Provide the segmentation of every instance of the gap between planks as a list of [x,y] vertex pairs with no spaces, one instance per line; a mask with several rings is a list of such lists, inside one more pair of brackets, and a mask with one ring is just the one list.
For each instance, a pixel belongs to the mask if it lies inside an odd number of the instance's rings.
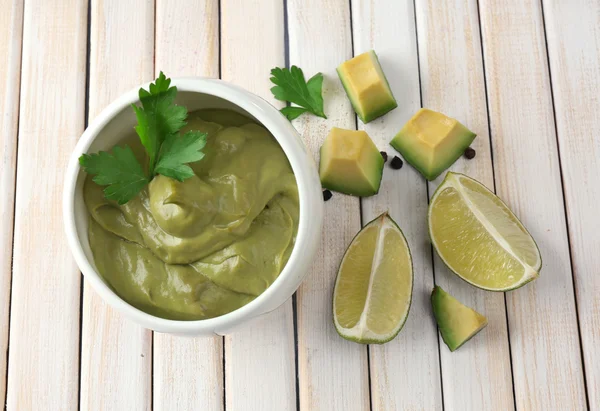
[[7,397],[8,364],[9,352],[12,273],[15,203],[18,142],[20,90],[21,70],[21,58],[23,42],[23,33],[24,13],[22,1],[14,0],[0,16],[0,78],[4,83],[4,97],[0,99],[0,139],[2,143],[0,147],[0,191],[3,195],[0,205],[0,402],[6,405]]

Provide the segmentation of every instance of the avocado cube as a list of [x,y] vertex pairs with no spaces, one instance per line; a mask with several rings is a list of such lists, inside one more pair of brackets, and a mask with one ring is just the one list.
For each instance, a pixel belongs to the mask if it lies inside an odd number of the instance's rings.
[[452,352],[459,348],[487,325],[487,321],[486,317],[472,309],[464,305],[437,285],[432,292],[431,299],[434,315],[441,335],[445,343]]
[[355,57],[341,64],[337,69],[338,74],[356,113],[363,123],[367,123],[383,115],[397,107],[397,103],[393,95],[387,80],[375,52],[371,50]]
[[393,139],[390,144],[414,167],[428,180],[433,180],[456,161],[472,143],[476,135],[455,119],[429,109],[422,108],[410,119]]
[[365,197],[377,194],[380,186],[383,171],[384,159],[374,143],[365,131],[346,130],[334,127],[330,132],[320,150],[320,179],[323,187],[335,191],[356,196]]

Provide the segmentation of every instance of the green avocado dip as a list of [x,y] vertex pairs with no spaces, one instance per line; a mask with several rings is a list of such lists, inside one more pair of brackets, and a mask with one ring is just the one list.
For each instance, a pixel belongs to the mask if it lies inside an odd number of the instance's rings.
[[[267,289],[279,275],[289,258],[296,239],[299,214],[299,202],[296,181],[288,160],[276,140],[265,128],[234,112],[225,110],[202,110],[190,114],[184,129],[208,133],[202,161],[189,164],[196,175],[182,182],[158,174],[136,197],[123,205],[106,199],[102,188],[88,176],[84,186],[85,204],[90,214],[89,239],[97,270],[120,297],[132,305],[152,315],[175,320],[199,320],[223,315],[245,305]],[[134,134],[126,140],[138,159],[142,159],[145,151]]]

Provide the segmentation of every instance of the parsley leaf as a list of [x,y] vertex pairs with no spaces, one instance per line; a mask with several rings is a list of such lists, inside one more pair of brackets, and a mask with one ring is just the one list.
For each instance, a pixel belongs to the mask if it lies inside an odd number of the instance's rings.
[[116,201],[120,205],[127,203],[131,199],[136,196],[139,192],[149,181],[141,165],[136,158],[131,148],[127,146],[123,147],[115,146],[111,153],[102,151],[96,154],[83,154],[78,160],[88,174],[95,174],[93,181],[100,185],[104,185],[109,186],[104,189],[105,198]]
[[296,66],[292,66],[291,69],[275,67],[271,71],[271,82],[275,84],[271,91],[277,100],[286,101],[295,104],[300,107],[286,107],[280,110],[288,119],[292,120],[307,111],[315,115],[323,118],[327,118],[324,112],[323,105],[322,90],[323,76],[320,72],[316,74],[306,82],[304,75],[301,69]]
[[307,81],[307,87],[317,106],[320,107],[320,110],[323,115],[323,118],[327,118],[326,117],[323,111],[324,102],[323,101],[322,92],[323,76],[321,73],[317,73]]
[[169,79],[161,72],[158,78],[149,87],[149,91],[142,89],[139,90],[139,97],[143,107],[132,105],[135,111],[138,123],[135,129],[149,157],[149,173],[152,177],[155,173],[154,169],[161,145],[168,136],[177,132],[186,124],[187,110],[184,106],[178,106],[173,103],[177,93],[177,87],[170,87],[171,80]]
[[171,79],[167,78],[162,71],[159,76],[149,87],[149,92],[141,88],[139,94],[140,100],[145,110],[151,112],[157,119],[157,125],[162,136],[166,136],[176,132],[186,125],[187,111],[186,107],[174,105],[174,100],[178,91],[176,87],[170,87]]
[[283,115],[290,120],[294,120],[302,114],[308,111],[308,109],[299,107],[287,106],[289,107],[285,107],[280,110]]
[[151,176],[153,173],[153,164],[155,164],[157,153],[162,143],[156,123],[156,118],[142,108],[132,104],[132,106],[135,112],[138,123],[134,128],[139,137],[142,144],[146,150],[149,158],[150,172]]
[[193,170],[186,164],[198,161],[204,157],[204,153],[200,151],[206,144],[206,140],[207,134],[196,131],[189,131],[182,135],[176,134],[169,135],[161,147],[160,154],[155,171],[159,174],[181,181],[194,176]]
[[79,159],[80,164],[87,173],[94,176],[93,181],[100,185],[107,186],[104,190],[105,197],[120,204],[125,204],[139,193],[152,179],[157,173],[181,181],[193,176],[195,172],[186,164],[201,160],[205,155],[200,151],[206,144],[206,134],[196,131],[189,131],[181,136],[180,131],[186,124],[187,112],[186,107],[174,105],[174,101],[177,94],[177,87],[170,87],[171,81],[161,72],[155,82],[149,85],[149,90],[139,89],[139,96],[141,106],[133,105],[138,123],[135,129],[148,156],[148,164],[147,175],[130,147],[114,147],[111,153],[102,151],[96,154],[83,154]]

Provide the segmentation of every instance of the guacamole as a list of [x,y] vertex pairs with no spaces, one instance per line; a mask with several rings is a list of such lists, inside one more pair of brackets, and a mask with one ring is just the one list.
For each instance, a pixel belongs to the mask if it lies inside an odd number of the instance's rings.
[[[243,116],[228,110],[202,110],[190,114],[187,125],[182,131],[195,130],[207,133],[207,144],[203,151],[206,155],[201,161],[190,164],[196,175],[182,182],[158,174],[135,198],[123,205],[106,199],[100,186],[88,176],[84,188],[85,203],[90,215],[89,240],[97,270],[120,297],[137,308],[153,315],[176,320],[199,320],[223,315],[245,305],[267,289],[285,266],[295,242],[299,215],[299,202],[296,181],[286,156],[274,137],[263,127]],[[141,162],[145,156],[137,135],[133,135],[124,142],[132,148]]]

